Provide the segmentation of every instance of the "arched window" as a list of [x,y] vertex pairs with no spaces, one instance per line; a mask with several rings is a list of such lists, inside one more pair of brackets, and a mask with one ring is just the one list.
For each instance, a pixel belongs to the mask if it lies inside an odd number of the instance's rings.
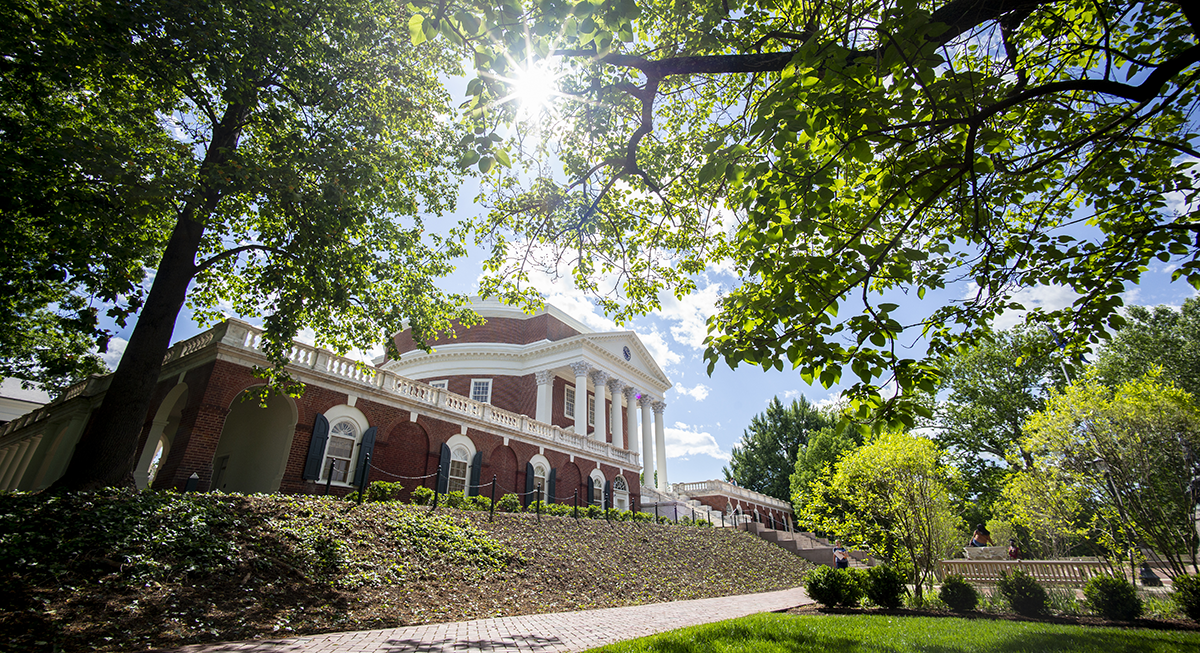
[[624,511],[629,509],[628,485],[623,475],[619,475],[614,478],[612,487],[613,489],[613,498],[614,506],[617,510]]
[[458,491],[466,494],[471,453],[465,446],[460,445],[453,448],[450,466],[447,492],[453,492]]
[[325,460],[322,471],[323,476],[327,478],[332,473],[332,482],[349,483],[354,450],[359,434],[357,428],[352,421],[344,420],[338,422],[331,427],[327,444]]
[[539,487],[541,490],[535,496],[535,500],[540,500],[546,502],[548,489],[547,480],[547,471],[545,466],[539,463],[534,468],[534,483],[535,493]]
[[593,497],[593,505],[603,506],[604,500],[604,490],[602,478],[595,476],[591,478],[593,489],[592,497]]

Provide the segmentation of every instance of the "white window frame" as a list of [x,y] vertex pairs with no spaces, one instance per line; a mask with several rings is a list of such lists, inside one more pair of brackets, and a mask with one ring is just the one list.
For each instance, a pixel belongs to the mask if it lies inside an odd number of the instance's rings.
[[329,474],[328,450],[332,441],[334,428],[341,422],[350,422],[356,431],[356,436],[347,471],[345,481],[332,481],[332,485],[347,487],[352,487],[356,471],[357,455],[360,449],[363,435],[369,426],[368,422],[364,414],[356,408],[343,404],[325,411],[324,415],[330,425],[325,447],[322,453],[320,475],[317,482],[321,484],[327,483]]
[[[467,464],[466,478],[464,482],[464,495],[468,494],[470,487],[470,467],[478,450],[473,440],[467,436],[462,434],[456,434],[446,441],[451,453],[451,461],[454,460],[455,451],[461,448],[466,450],[467,456],[466,460]],[[450,481],[448,477],[447,482],[447,491],[451,491],[449,486]]]
[[[625,511],[629,510],[629,497],[628,484],[623,475],[619,474],[612,480],[613,494],[613,507],[621,511]],[[619,489],[618,484],[626,486]]]
[[353,419],[340,418],[332,421],[328,434],[325,449],[322,458],[322,466],[320,483],[326,482],[330,474],[330,455],[329,450],[334,441],[334,437],[345,437],[334,434],[338,428],[346,427],[352,430],[354,434],[353,442],[347,462],[344,480],[333,479],[332,483],[339,485],[351,485],[354,478],[354,469],[356,461],[356,455],[359,449],[363,432]]
[[[473,400],[481,403],[490,404],[492,396],[492,380],[490,377],[485,379],[472,379],[469,397]],[[478,384],[482,384],[486,385],[486,399],[480,399],[476,398],[475,388]]]
[[564,400],[564,409],[565,417],[569,420],[574,421],[575,403],[577,398],[576,389],[573,385],[565,385]]
[[593,490],[593,500],[592,505],[603,507],[605,480],[603,473],[598,469],[592,471],[589,477],[589,482],[592,486]]
[[[470,479],[470,473],[471,461],[473,454],[468,447],[461,444],[456,444],[451,451],[451,459],[447,483],[447,492],[462,491],[464,496],[468,494]],[[455,472],[455,463],[462,463],[462,475],[456,477]],[[463,487],[459,488],[455,487],[455,482],[461,481]]]
[[537,461],[534,465],[534,485],[535,493],[537,492],[540,484],[540,493],[535,495],[535,499],[539,499],[544,503],[546,503],[548,492],[548,480],[549,474],[548,467]]
[[440,379],[442,380],[429,381],[427,384],[431,387],[446,390],[448,389],[448,379]]
[[589,395],[588,400],[588,426],[595,426],[596,403],[595,399],[595,395]]

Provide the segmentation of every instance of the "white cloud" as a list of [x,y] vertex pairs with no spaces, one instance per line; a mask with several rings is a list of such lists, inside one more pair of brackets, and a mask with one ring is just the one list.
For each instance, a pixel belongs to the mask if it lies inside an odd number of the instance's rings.
[[681,383],[677,382],[674,387],[674,391],[682,395],[690,396],[697,401],[703,401],[709,394],[712,389],[703,384],[698,384],[694,387],[690,389],[686,387]]
[[657,314],[662,319],[673,323],[670,329],[671,336],[679,343],[700,349],[707,334],[707,319],[716,313],[716,305],[722,286],[716,283],[711,283],[686,296],[681,300],[669,294],[661,300],[662,308]]
[[129,342],[126,339],[118,337],[114,337],[109,340],[106,353],[101,354],[101,358],[110,370],[115,370],[121,359]]
[[[1007,311],[999,315],[993,323],[993,327],[998,330],[1006,330],[1015,326],[1023,321],[1028,310],[1039,308],[1047,312],[1058,310],[1070,306],[1080,295],[1068,287],[1053,285],[1045,285],[1031,288],[1022,288],[1011,294],[1009,299],[1023,305],[1026,310],[1020,311]],[[977,295],[979,288],[976,284],[970,283],[963,299],[974,299]]]
[[700,431],[696,428],[680,422],[676,422],[673,427],[664,427],[667,458],[682,458],[693,455],[705,455],[719,460],[728,461],[731,457],[729,452],[722,451],[715,438],[709,433]]
[[671,350],[664,336],[657,328],[652,326],[648,334],[639,329],[636,332],[639,338],[655,360],[664,370],[670,366],[679,363],[683,360],[681,356]]

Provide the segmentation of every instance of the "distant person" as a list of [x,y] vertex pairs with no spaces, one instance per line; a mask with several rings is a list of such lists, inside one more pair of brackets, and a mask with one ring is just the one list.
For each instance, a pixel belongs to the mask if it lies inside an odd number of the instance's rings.
[[1008,554],[1009,559],[1022,559],[1023,555],[1015,539],[1010,539],[1009,541]]
[[993,545],[990,533],[984,524],[978,524],[975,528],[972,538],[967,546],[976,547],[984,547]]
[[849,556],[848,552],[841,541],[839,539],[835,544],[833,551],[834,556],[835,568],[840,569],[848,568],[849,564]]

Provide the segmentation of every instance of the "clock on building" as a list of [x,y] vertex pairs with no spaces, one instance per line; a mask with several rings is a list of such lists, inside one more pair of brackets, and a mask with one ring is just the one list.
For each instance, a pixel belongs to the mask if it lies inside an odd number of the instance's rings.
[[630,361],[631,359],[631,352],[628,346],[623,347],[623,354],[626,361]]

